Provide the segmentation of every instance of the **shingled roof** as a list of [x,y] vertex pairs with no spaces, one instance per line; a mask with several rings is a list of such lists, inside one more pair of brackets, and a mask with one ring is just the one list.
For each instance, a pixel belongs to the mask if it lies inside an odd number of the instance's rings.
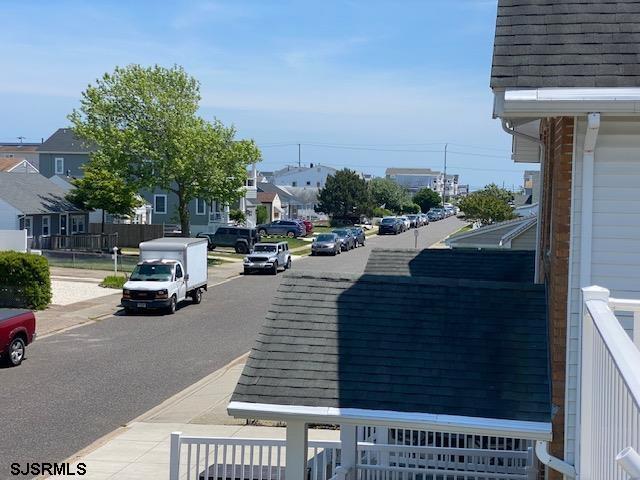
[[535,422],[550,422],[550,398],[548,376],[545,294],[542,285],[366,275],[361,277],[300,272],[285,275],[232,397],[229,411],[246,402],[257,405],[300,406],[453,415]]
[[87,142],[76,136],[72,129],[68,128],[60,128],[55,132],[43,143],[38,147],[38,151],[42,153],[88,153],[96,149],[94,144]]
[[491,80],[491,88],[590,87],[640,87],[640,0],[499,0]]
[[532,283],[534,279],[535,253],[529,251],[503,250],[451,249],[426,249],[422,250],[406,249],[378,249],[372,249],[365,271],[366,274],[381,275],[395,275],[419,277],[431,277],[460,278],[495,281]]

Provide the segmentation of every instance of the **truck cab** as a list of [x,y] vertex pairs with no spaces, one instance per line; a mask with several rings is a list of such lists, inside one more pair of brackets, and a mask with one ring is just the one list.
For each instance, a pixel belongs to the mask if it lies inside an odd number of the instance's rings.
[[175,313],[178,303],[190,297],[196,305],[201,302],[203,290],[207,290],[207,246],[206,239],[158,239],[140,244],[140,261],[133,270],[128,280],[123,287],[123,294],[121,302],[127,313],[140,310],[165,309],[171,314]]

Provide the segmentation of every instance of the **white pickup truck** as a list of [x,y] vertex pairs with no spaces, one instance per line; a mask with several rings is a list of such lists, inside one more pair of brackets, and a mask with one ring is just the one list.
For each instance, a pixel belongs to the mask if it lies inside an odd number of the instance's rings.
[[207,257],[207,239],[201,238],[162,238],[141,243],[139,247],[140,251],[139,262],[133,270],[129,279],[123,287],[122,305],[127,313],[139,310],[165,309],[171,314],[175,313],[177,304],[189,297],[197,304],[201,301],[203,291],[207,291],[207,276],[208,272]]

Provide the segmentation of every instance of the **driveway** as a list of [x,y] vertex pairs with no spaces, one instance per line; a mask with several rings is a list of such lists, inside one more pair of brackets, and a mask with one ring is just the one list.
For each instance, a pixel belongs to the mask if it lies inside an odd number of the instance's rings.
[[[20,367],[0,369],[0,407],[4,421],[0,434],[0,479],[10,478],[10,463],[60,461],[143,413],[249,350],[262,323],[271,298],[279,284],[280,276],[254,275],[240,277],[211,288],[200,305],[185,303],[176,315],[111,316],[98,322],[48,337],[28,347],[28,357]],[[293,269],[362,273],[372,247],[413,247],[415,240],[413,230],[401,235],[369,238],[366,246],[335,257],[306,257],[294,263]],[[460,228],[464,223],[453,217],[422,228],[418,237],[419,247],[426,247]]]

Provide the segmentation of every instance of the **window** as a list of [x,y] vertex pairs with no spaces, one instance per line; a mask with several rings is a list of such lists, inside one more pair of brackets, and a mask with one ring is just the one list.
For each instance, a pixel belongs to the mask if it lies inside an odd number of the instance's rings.
[[154,213],[159,214],[166,214],[167,212],[167,195],[163,194],[156,194],[158,195],[154,195]]
[[310,180],[309,182],[308,180],[306,183],[307,186],[310,186],[311,184]]
[[292,182],[292,187],[296,187],[297,186],[297,182],[295,181]]
[[197,198],[196,201],[196,215],[205,215],[206,213],[206,203],[204,200]]
[[55,165],[55,174],[59,174],[60,175],[64,174],[64,158],[62,157],[57,157],[54,159]]
[[178,279],[183,277],[182,269],[180,265],[176,265],[176,272],[175,276],[177,280]]
[[50,216],[43,216],[42,219],[42,235],[45,236],[49,236],[50,234]]
[[317,184],[318,189],[321,185],[321,182],[318,181]]
[[24,217],[22,220],[22,229],[26,230],[27,231],[27,235],[28,237],[32,237],[32,226],[33,220],[32,222],[32,217]]
[[85,229],[85,220],[84,216],[79,216],[75,215],[77,216],[71,216],[71,233],[73,234],[80,233],[84,233]]

